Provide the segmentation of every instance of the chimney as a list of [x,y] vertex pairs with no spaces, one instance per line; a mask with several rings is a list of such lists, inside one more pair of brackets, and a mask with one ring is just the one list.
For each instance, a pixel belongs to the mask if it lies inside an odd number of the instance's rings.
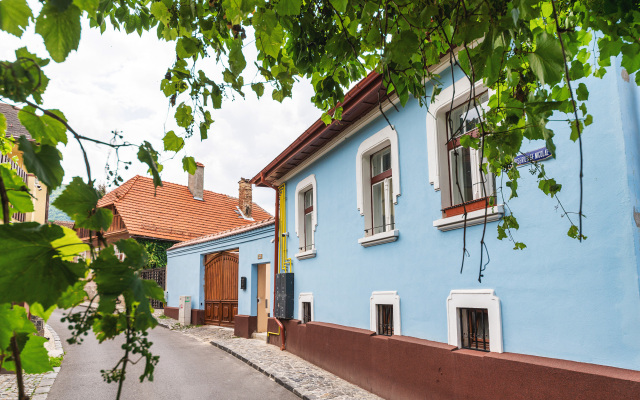
[[196,163],[197,168],[195,174],[189,174],[188,181],[188,186],[189,190],[193,196],[197,200],[203,200],[204,182],[204,165],[200,162]]
[[246,218],[251,218],[252,214],[252,186],[249,180],[242,177],[239,183],[239,207]]

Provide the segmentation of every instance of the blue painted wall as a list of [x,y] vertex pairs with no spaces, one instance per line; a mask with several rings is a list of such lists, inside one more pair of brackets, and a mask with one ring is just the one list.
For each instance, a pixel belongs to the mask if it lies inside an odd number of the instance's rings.
[[[167,304],[171,307],[179,307],[179,295],[192,295],[192,308],[204,309],[204,255],[227,250],[239,249],[239,277],[247,277],[247,290],[238,289],[238,313],[244,315],[256,315],[257,307],[256,301],[257,289],[257,265],[269,263],[273,266],[274,244],[270,242],[274,237],[274,226],[272,225],[254,230],[208,242],[167,251],[167,289],[168,295]],[[258,259],[258,254],[262,254],[262,259]],[[240,278],[237,283],[240,285]]]
[[[447,343],[446,299],[452,289],[492,288],[501,300],[504,351],[579,361],[640,370],[640,298],[638,273],[639,237],[633,216],[634,206],[640,211],[640,190],[639,91],[635,84],[623,81],[620,70],[613,69],[603,80],[588,80],[590,92],[589,112],[594,115],[594,123],[584,131],[584,232],[589,238],[582,244],[566,235],[570,225],[557,207],[557,201],[542,194],[527,167],[521,167],[520,196],[509,203],[521,226],[514,236],[528,246],[524,251],[514,251],[512,242],[497,240],[496,222],[487,225],[485,261],[490,259],[481,284],[477,282],[483,225],[468,228],[466,235],[468,254],[460,274],[463,243],[463,229],[443,232],[433,227],[433,221],[441,218],[441,197],[429,182],[427,161],[426,110],[413,99],[397,113],[393,108],[387,113],[399,136],[401,195],[395,208],[396,226],[400,233],[398,241],[368,248],[358,245],[358,239],[364,236],[364,219],[357,210],[355,160],[359,143],[387,126],[381,116],[342,142],[331,151],[287,180],[288,249],[297,249],[299,245],[295,232],[295,185],[310,174],[315,174],[317,181],[317,228],[315,234],[317,257],[305,260],[293,259],[296,299],[300,292],[313,292],[315,320],[369,329],[369,299],[373,291],[396,290],[400,297],[402,334]],[[577,212],[579,196],[579,152],[577,144],[570,141],[567,122],[555,122],[550,126],[556,131],[557,159],[544,161],[547,174],[563,185],[559,198],[567,211]],[[542,147],[542,143],[523,143],[524,151]],[[441,74],[445,86],[451,84],[450,72]],[[570,216],[577,223],[576,214]]]

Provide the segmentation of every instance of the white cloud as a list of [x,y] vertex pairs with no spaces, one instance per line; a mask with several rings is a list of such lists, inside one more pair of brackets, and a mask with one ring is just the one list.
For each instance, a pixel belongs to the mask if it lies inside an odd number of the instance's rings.
[[[159,41],[154,30],[139,37],[136,33],[129,35],[108,29],[103,35],[83,24],[82,38],[77,52],[72,52],[64,63],[57,64],[52,61],[44,70],[51,80],[44,98],[44,107],[60,109],[64,112],[71,126],[80,134],[105,141],[111,139],[113,129],[123,132],[126,140],[135,143],[147,140],[158,150],[162,149],[162,138],[165,130],[174,129],[180,134],[173,121],[174,110],[169,110],[168,101],[160,90],[160,83],[175,58],[173,44]],[[263,98],[258,100],[252,90],[247,90],[244,100],[239,95],[225,101],[221,110],[211,110],[214,120],[208,140],[201,142],[198,133],[188,140],[185,151],[205,165],[205,189],[237,196],[237,183],[240,177],[251,178],[272,160],[321,115],[310,101],[313,91],[310,83],[303,81],[295,87],[292,99],[287,99],[281,104],[271,99],[270,89],[266,88]],[[32,28],[20,39],[0,31],[0,59],[14,60],[14,49],[24,46],[41,57],[48,57],[41,38],[34,34]],[[75,176],[86,176],[84,161],[77,142],[71,141],[62,150],[64,156],[65,182]],[[98,145],[86,144],[93,178],[102,181],[106,180],[104,168],[110,149]],[[171,154],[163,154],[164,165],[163,180],[186,185],[187,177],[181,165],[182,153],[171,159]],[[137,174],[146,175],[146,168],[136,160],[136,150],[130,149],[121,151],[121,158],[134,161],[130,169],[120,171],[125,180]],[[256,188],[253,199],[270,212],[274,212],[274,190]],[[255,49],[246,53],[248,67],[244,74],[246,82],[255,76]],[[199,62],[198,67],[215,76],[222,70],[211,59]]]

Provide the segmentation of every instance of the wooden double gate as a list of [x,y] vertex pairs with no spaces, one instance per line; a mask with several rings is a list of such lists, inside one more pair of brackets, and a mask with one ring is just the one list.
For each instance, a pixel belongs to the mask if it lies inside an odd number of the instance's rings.
[[238,303],[238,255],[234,253],[222,252],[212,257],[205,265],[205,291],[205,324],[209,324],[225,326],[233,326],[234,322],[234,317],[237,313]]

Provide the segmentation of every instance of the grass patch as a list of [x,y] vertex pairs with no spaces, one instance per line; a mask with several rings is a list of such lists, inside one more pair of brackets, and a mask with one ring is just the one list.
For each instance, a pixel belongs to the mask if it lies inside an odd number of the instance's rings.
[[63,359],[63,355],[61,355],[57,357],[49,357],[49,361],[50,365],[52,368],[56,367],[60,367]]
[[156,318],[161,319],[169,319],[171,318],[163,314],[160,315]]

